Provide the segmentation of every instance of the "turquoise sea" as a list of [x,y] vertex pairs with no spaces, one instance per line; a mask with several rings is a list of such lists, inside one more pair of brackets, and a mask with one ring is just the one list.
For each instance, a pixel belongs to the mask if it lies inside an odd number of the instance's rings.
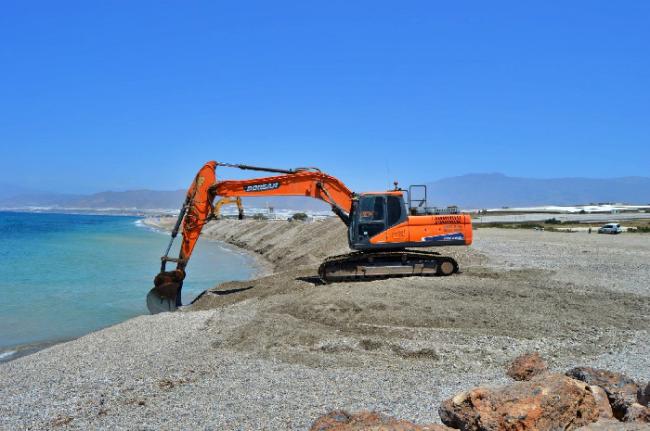
[[[27,349],[35,349],[48,343],[74,338],[141,314],[148,314],[145,303],[145,296],[153,285],[151,281],[160,268],[160,257],[169,239],[169,234],[146,227],[138,217],[0,212],[0,293],[2,300],[0,307],[0,361],[11,359]],[[204,290],[222,281],[249,279],[255,269],[251,258],[216,242],[200,240],[187,269],[188,274],[183,289],[183,302],[187,303]]]

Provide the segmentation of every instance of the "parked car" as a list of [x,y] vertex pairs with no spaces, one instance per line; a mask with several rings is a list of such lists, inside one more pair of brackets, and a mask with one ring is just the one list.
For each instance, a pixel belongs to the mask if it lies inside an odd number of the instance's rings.
[[601,234],[618,234],[623,232],[623,231],[619,223],[608,223],[598,229],[598,233]]

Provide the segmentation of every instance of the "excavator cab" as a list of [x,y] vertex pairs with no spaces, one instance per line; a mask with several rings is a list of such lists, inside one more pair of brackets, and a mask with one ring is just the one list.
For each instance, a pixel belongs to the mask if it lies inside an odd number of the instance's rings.
[[[470,215],[460,214],[457,207],[438,208],[426,206],[426,185],[410,186],[408,191],[397,188],[386,192],[360,193],[352,202],[352,207],[349,215],[348,234],[350,248],[361,251],[398,250],[410,247],[429,247],[471,244],[472,231]],[[404,196],[408,194],[408,207]]]

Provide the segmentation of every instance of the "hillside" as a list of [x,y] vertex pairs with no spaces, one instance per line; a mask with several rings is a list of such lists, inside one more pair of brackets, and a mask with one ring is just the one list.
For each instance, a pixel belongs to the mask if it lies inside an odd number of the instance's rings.
[[512,177],[496,173],[494,174],[472,174],[442,179],[427,184],[430,204],[438,206],[457,205],[463,208],[498,208],[504,206],[566,205],[587,204],[594,202],[622,202],[636,204],[647,204],[650,200],[650,178],[642,177],[600,178],[568,178],[540,179]]
[[[440,206],[457,205],[465,209],[547,205],[571,205],[601,202],[622,202],[634,204],[650,204],[650,177],[626,177],[605,179],[579,178],[536,179],[532,178],[511,177],[498,174],[471,174],[428,182],[429,205]],[[31,191],[21,193],[19,188],[0,184],[0,208],[52,207],[59,208],[85,208],[90,209],[117,208],[147,210],[152,209],[178,209],[184,198],[185,190],[163,191],[147,190],[109,191],[86,195],[48,193]],[[319,211],[326,211],[330,208],[324,203],[313,199],[301,197],[267,197],[263,198],[244,198],[244,206],[262,208],[270,206],[279,209]]]
[[[108,191],[86,195],[62,194],[53,193],[35,192],[13,195],[4,194],[5,198],[0,198],[0,208],[52,207],[62,209],[69,208],[82,209],[137,209],[141,210],[164,209],[179,209],[185,197],[185,190],[164,191],[148,190],[133,190],[131,191]],[[267,198],[250,198],[244,199],[244,205],[248,207],[265,208],[270,206],[279,209],[325,211],[330,208],[322,202],[302,197],[269,197]]]

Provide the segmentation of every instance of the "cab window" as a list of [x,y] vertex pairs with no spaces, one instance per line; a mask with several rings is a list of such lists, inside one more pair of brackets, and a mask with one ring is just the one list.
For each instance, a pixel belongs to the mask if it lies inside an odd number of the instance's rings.
[[395,196],[387,196],[388,228],[396,224],[401,220],[402,216],[402,200]]
[[371,197],[365,197],[361,199],[360,206],[360,216],[361,220],[366,222],[371,221],[384,221],[384,196],[373,196]]

